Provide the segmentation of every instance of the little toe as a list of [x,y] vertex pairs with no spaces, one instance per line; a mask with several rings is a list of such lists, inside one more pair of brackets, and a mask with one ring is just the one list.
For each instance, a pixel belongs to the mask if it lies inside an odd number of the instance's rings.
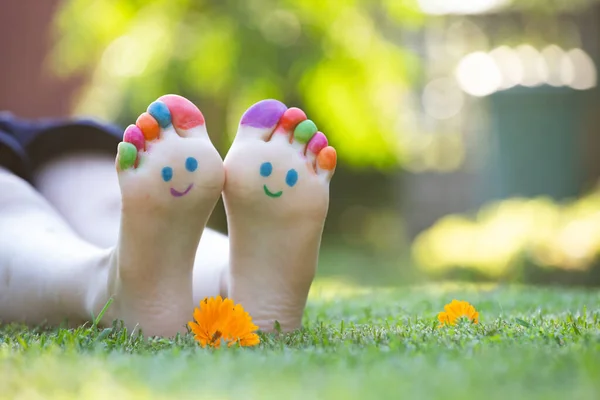
[[282,103],[276,100],[270,99],[263,100],[251,106],[244,114],[241,119],[236,139],[258,138],[264,141],[268,140],[282,117],[288,108]]
[[317,156],[316,169],[318,175],[324,177],[328,182],[331,178],[335,170],[337,162],[337,154],[335,149],[331,146],[327,146],[320,151]]
[[117,153],[117,166],[118,170],[122,171],[126,170],[135,166],[137,159],[138,151],[135,145],[131,143],[127,142],[122,142],[118,144]]

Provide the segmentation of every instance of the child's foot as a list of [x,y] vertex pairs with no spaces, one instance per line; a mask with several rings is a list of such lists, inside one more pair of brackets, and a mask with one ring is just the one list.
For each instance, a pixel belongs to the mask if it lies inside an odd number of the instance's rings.
[[262,331],[272,331],[277,320],[284,332],[300,327],[308,292],[315,274],[322,231],[329,200],[329,185],[336,163],[336,151],[328,146],[326,138],[300,109],[287,107],[276,100],[264,100],[252,106],[243,116],[234,142],[224,162],[227,177],[223,195],[227,213],[231,248],[231,259],[229,296],[244,306]]
[[169,336],[183,331],[193,312],[192,287],[192,269],[195,255],[202,232],[224,185],[224,172],[222,160],[209,139],[201,112],[185,98],[168,94],[151,104],[135,123],[125,130],[123,142],[119,144],[116,166],[123,199],[120,238],[113,256],[112,268],[109,274],[109,295],[115,297],[107,317],[121,319],[131,328],[139,324],[145,334]]

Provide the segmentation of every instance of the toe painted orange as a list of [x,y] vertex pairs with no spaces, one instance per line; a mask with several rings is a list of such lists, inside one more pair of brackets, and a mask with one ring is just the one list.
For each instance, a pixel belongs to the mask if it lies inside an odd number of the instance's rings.
[[337,155],[336,151],[333,147],[329,146],[320,151],[317,157],[317,162],[319,167],[324,170],[332,170],[335,168],[337,161]]
[[136,121],[136,125],[143,133],[146,140],[153,140],[158,138],[160,130],[159,124],[151,115],[145,112],[140,115]]

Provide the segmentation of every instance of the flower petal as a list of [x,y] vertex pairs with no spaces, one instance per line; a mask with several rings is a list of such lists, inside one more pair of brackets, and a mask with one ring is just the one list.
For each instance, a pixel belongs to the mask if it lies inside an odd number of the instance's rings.
[[250,315],[245,311],[241,305],[235,305],[233,300],[218,296],[215,298],[207,298],[201,301],[198,308],[194,310],[194,318],[195,322],[190,321],[188,325],[194,334],[195,339],[199,342],[202,347],[210,346],[216,348],[220,348],[222,342],[227,343],[228,348],[238,343],[243,346],[252,346],[258,344],[260,340],[259,336],[252,332],[259,328],[252,323]]

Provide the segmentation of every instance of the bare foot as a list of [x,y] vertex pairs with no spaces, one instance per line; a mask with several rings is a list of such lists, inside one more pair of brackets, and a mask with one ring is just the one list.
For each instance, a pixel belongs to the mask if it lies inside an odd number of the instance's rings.
[[119,241],[114,252],[108,280],[108,295],[115,298],[106,318],[122,319],[130,329],[139,324],[145,334],[167,336],[186,331],[186,324],[193,312],[192,285],[192,269],[199,240],[224,185],[224,172],[222,160],[212,144],[206,130],[202,113],[187,99],[174,95],[167,95],[152,103],[138,119],[135,125],[131,125],[125,130],[123,142],[119,144],[116,164],[123,201]]
[[336,165],[336,151],[327,145],[327,139],[300,109],[287,107],[276,100],[264,100],[250,107],[243,116],[234,142],[224,162],[227,177],[223,195],[228,218],[231,252],[229,297],[244,306],[262,331],[272,331],[277,320],[284,332],[300,328],[308,292],[315,274],[323,226],[329,204],[329,183]]

